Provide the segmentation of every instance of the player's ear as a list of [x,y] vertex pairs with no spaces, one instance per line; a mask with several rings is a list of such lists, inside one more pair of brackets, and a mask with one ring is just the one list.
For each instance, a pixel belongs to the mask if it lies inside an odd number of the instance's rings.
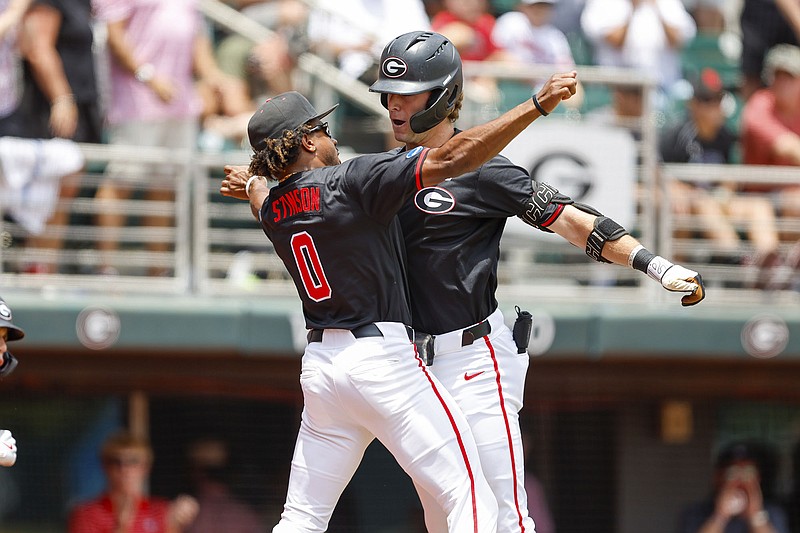
[[316,145],[314,140],[312,136],[305,133],[302,137],[302,145],[304,149],[310,152],[316,152]]

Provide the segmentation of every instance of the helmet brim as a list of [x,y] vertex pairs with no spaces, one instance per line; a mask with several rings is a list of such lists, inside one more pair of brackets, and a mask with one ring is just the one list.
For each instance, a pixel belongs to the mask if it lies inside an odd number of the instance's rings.
[[442,88],[442,85],[438,83],[432,84],[426,84],[415,81],[387,80],[378,80],[369,87],[369,91],[384,94],[412,95],[419,94],[439,88]]
[[25,335],[24,331],[13,324],[7,321],[0,319],[0,328],[7,328],[7,341],[14,341],[22,339]]

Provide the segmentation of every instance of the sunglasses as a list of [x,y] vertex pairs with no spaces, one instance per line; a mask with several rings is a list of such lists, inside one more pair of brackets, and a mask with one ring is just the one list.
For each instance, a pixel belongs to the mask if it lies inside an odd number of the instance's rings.
[[308,134],[316,131],[321,130],[325,133],[324,134],[330,138],[332,138],[332,136],[329,130],[329,126],[327,122],[323,122],[319,124],[308,130]]

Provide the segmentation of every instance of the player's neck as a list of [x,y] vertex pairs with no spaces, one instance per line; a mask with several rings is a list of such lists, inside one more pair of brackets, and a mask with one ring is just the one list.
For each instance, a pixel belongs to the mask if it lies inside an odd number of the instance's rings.
[[406,148],[411,149],[421,145],[429,148],[438,148],[448,141],[455,133],[455,128],[453,123],[448,120],[444,120],[433,128],[413,137],[414,138],[406,142]]

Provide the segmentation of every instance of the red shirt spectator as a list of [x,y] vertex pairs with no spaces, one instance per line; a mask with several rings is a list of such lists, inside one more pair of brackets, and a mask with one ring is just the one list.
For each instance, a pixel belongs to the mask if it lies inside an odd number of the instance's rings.
[[493,41],[492,34],[495,24],[495,18],[488,11],[488,7],[485,0],[446,0],[444,3],[445,9],[436,14],[431,22],[432,29],[444,35],[454,43],[464,61],[479,61],[495,59],[492,56],[502,51]]
[[790,116],[778,114],[776,108],[776,96],[768,89],[762,89],[753,94],[744,109],[742,118],[743,134],[744,163],[756,165],[798,165],[797,159],[787,154],[781,154],[774,150],[774,146],[778,138],[787,133],[800,134],[800,113]]

